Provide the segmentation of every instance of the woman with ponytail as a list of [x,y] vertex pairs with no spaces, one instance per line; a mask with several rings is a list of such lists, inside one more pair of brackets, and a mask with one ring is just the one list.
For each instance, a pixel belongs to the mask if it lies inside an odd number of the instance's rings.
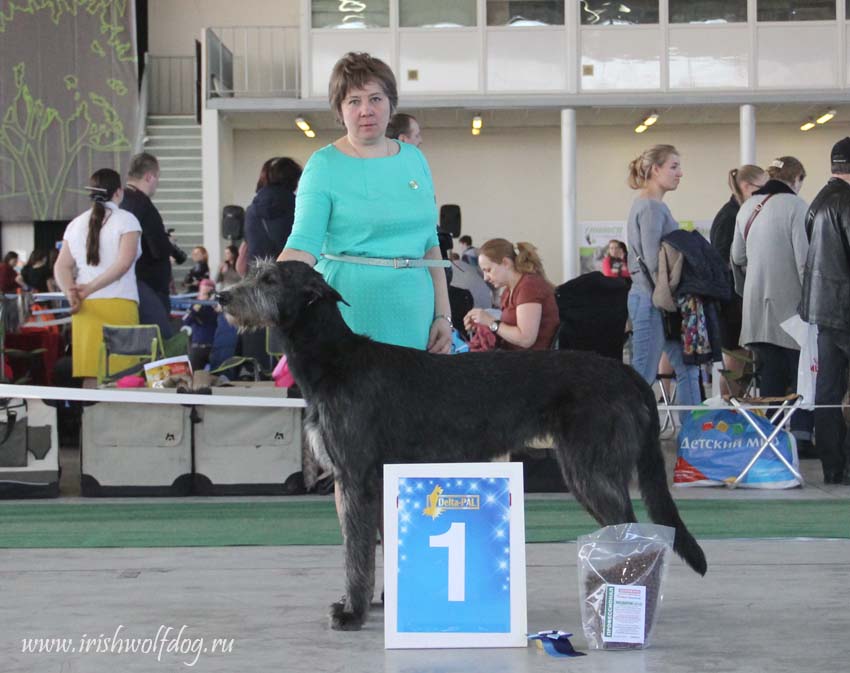
[[[729,200],[719,211],[713,221],[710,232],[710,243],[730,266],[730,280],[731,274],[730,252],[735,230],[736,218],[742,204],[768,181],[768,173],[758,166],[748,164],[730,170],[728,174],[728,183],[732,194]],[[732,299],[721,306],[720,314],[721,340],[724,351],[724,366],[727,370],[740,373],[743,369],[746,360],[729,355],[725,351],[737,351],[746,354],[739,344],[742,320],[742,301],[740,295],[733,293]],[[731,389],[722,392],[738,395],[744,391],[731,388],[732,384],[726,380]]]
[[486,329],[497,335],[496,347],[507,350],[548,350],[560,322],[553,287],[546,277],[541,259],[532,243],[519,242],[515,245],[509,241],[499,238],[487,241],[478,248],[478,261],[485,280],[496,288],[502,288],[501,303],[501,318],[497,320],[483,308],[472,309],[464,318],[464,324],[467,330]]
[[670,145],[655,145],[645,151],[629,164],[628,186],[639,192],[628,215],[627,228],[629,270],[633,281],[628,298],[628,308],[633,330],[632,366],[651,385],[656,379],[662,353],[666,353],[676,374],[678,403],[684,405],[697,405],[701,403],[700,372],[698,365],[685,365],[683,359],[682,339],[666,338],[661,310],[653,305],[652,296],[658,271],[658,263],[662,237],[678,229],[679,225],[663,200],[667,192],[676,190],[683,175],[678,150]]
[[[65,231],[60,252],[55,265],[55,278],[71,305],[72,319],[72,347],[73,376],[85,378],[84,385],[93,386],[98,369],[103,324],[138,325],[138,293],[135,275],[135,262],[141,254],[141,227],[136,217],[118,207],[123,197],[120,175],[112,169],[100,169],[91,176],[89,190],[93,207],[72,220]],[[136,359],[115,357],[110,368],[117,370],[131,366]]]

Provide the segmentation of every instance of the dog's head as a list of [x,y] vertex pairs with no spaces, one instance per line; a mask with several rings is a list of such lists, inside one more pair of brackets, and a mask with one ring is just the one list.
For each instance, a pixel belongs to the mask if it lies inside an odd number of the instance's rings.
[[259,260],[253,263],[244,279],[227,290],[218,294],[217,298],[229,322],[245,330],[257,329],[275,325],[285,330],[295,324],[306,308],[322,301],[337,302],[344,301],[337,291],[328,285],[320,274],[307,264],[297,261],[276,262],[269,260]]

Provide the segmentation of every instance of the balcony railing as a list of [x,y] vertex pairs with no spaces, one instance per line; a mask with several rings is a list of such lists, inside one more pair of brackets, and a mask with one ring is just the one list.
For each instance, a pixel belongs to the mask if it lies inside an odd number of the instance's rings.
[[238,27],[209,28],[206,32],[207,47],[206,51],[207,97],[298,97],[300,93],[300,61],[299,30],[298,26],[249,26]]

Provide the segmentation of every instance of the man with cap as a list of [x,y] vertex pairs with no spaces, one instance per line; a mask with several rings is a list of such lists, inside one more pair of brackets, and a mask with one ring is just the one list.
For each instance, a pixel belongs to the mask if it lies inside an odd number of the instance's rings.
[[[806,231],[810,244],[805,267],[800,312],[802,319],[818,326],[818,369],[815,398],[815,405],[840,405],[847,391],[850,362],[850,136],[833,145],[831,156],[831,177],[810,205],[806,218]],[[850,484],[850,437],[840,408],[815,408],[816,443],[827,484]]]

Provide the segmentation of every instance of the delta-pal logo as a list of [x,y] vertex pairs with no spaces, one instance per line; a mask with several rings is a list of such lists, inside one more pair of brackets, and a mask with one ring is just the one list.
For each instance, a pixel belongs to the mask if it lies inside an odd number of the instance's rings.
[[480,495],[476,494],[445,494],[442,487],[437,485],[431,493],[427,497],[427,504],[422,513],[425,516],[430,516],[433,520],[440,516],[445,510],[476,510],[480,509]]

